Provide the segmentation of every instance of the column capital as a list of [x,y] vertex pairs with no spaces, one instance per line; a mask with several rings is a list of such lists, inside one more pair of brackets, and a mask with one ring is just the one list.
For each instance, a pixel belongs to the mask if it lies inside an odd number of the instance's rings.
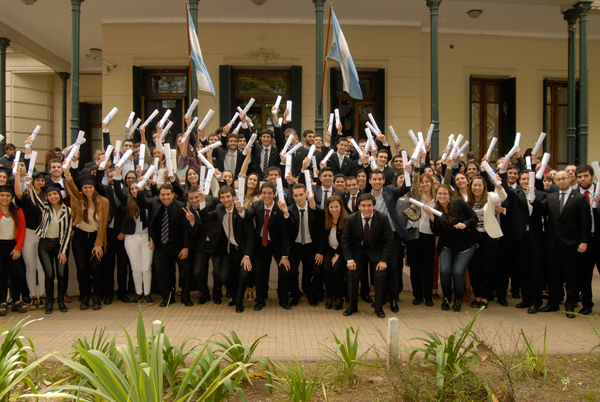
[[426,0],[426,3],[430,10],[439,9],[440,3],[441,5],[442,0]]
[[316,7],[324,7],[325,1],[326,0],[313,0],[313,4],[314,3]]
[[592,6],[593,0],[581,0],[573,6],[574,8],[577,12],[579,17],[587,17],[588,12],[591,10]]
[[79,7],[84,0],[71,0],[71,4],[74,8],[75,6]]
[[8,47],[10,44],[10,39],[4,37],[0,37],[0,49],[3,51],[5,51]]
[[575,26],[578,20],[579,16],[578,12],[573,8],[572,8],[563,12],[563,18],[568,22],[569,28],[570,29],[574,29]]
[[70,73],[66,72],[56,72],[57,74],[63,82],[66,82],[70,77]]
[[198,9],[198,5],[200,0],[189,0],[190,11],[191,10],[196,10]]

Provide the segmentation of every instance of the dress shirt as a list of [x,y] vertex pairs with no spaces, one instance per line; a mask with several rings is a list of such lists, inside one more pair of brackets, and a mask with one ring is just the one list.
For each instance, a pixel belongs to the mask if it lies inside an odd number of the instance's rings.
[[[326,205],[327,199],[333,195],[333,186],[327,189],[323,187],[322,188],[322,209],[325,209]],[[327,190],[327,196],[326,198],[325,193]]]
[[329,233],[328,240],[329,246],[334,249],[334,250],[338,248],[339,244],[338,240],[337,239],[336,227],[332,226]]
[[[296,204],[298,208],[299,218],[304,221],[305,237],[305,245],[312,242],[310,235],[309,225],[308,212],[309,214],[308,207],[308,201],[303,208],[300,207]],[[301,243],[301,228],[302,226],[299,222],[299,228],[297,236],[295,240],[297,243]],[[303,215],[301,211],[305,211]]]
[[[226,214],[224,215],[222,225],[226,235],[228,237],[229,243],[237,247],[239,245],[238,244],[235,239],[233,228],[233,222],[231,222],[231,232],[230,234],[229,231],[229,220],[232,219],[233,208],[232,206],[231,210],[226,210]],[[230,236],[231,233],[231,237]]]
[[[272,204],[271,207],[267,207],[265,204],[265,208],[264,217],[266,217],[267,209],[269,212],[269,221],[274,218],[273,217],[272,215],[274,204]],[[260,235],[261,239],[263,236],[262,236],[264,224],[264,218],[263,221],[263,227],[261,227]],[[269,231],[267,229],[268,239],[270,242],[271,240],[271,239]]]
[[269,158],[268,157],[270,154],[272,145],[267,146],[269,147],[263,147],[262,153],[261,155],[260,168],[262,172],[262,169],[265,164],[265,157]]
[[235,171],[237,163],[237,150],[234,150],[233,154],[229,149],[226,154],[224,164],[225,170],[227,170],[235,174]]
[[595,234],[595,224],[593,214],[593,209],[592,207],[594,195],[596,190],[595,189],[596,185],[597,184],[593,183],[592,184],[588,189],[585,189],[580,186],[579,189],[581,194],[585,196],[586,191],[588,192],[589,196],[590,213],[592,218],[592,228],[591,232]]
[[355,202],[356,209],[358,210],[358,190],[357,193],[353,195],[351,193],[349,196],[347,206],[350,211],[355,212],[352,208],[352,200],[353,196],[355,198],[354,202]]
[[[379,195],[379,197],[374,197],[376,198],[376,202],[375,209],[380,212],[386,215],[392,228],[393,232],[396,232],[395,227],[390,215],[383,196],[383,191],[381,191]],[[373,197],[374,196],[376,195],[372,193]]]

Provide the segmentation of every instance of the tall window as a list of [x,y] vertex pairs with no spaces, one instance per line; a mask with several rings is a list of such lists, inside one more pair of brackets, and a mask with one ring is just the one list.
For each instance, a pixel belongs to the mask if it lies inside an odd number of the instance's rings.
[[493,137],[498,137],[498,142],[490,157],[490,161],[495,161],[498,156],[498,149],[501,149],[502,143],[502,127],[503,113],[502,106],[502,80],[471,79],[471,133],[470,145],[471,149],[475,151],[479,150],[479,159],[481,159],[487,151]]
[[568,105],[568,89],[566,81],[554,81],[544,80],[544,130],[547,134],[544,145],[544,149],[552,155],[551,160],[552,167],[562,169],[567,165],[567,127]]

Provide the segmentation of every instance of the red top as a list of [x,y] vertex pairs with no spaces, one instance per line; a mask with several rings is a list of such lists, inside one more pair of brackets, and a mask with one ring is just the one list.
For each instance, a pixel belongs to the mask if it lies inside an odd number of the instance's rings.
[[[17,208],[17,213],[19,221],[18,227],[15,221],[15,239],[17,244],[14,249],[20,252],[24,244],[25,237],[26,233],[26,222],[24,214],[21,208]],[[4,215],[0,209],[0,220]]]

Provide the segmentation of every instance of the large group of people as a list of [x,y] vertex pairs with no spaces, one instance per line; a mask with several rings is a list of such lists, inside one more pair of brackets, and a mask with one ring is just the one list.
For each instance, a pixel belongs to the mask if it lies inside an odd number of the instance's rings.
[[[600,250],[595,234],[599,197],[592,166],[569,166],[559,171],[545,169],[531,149],[515,153],[507,162],[499,156],[494,173],[483,170],[472,152],[433,159],[428,142],[408,160],[401,157],[401,141],[390,144],[380,130],[367,140],[344,136],[341,123],[331,124],[323,137],[309,130],[299,133],[286,125],[287,110],[280,122],[278,109],[273,108],[275,127],[254,132],[252,120],[243,113],[239,116],[243,127],[234,129],[233,121],[209,135],[200,129],[177,135],[165,133],[159,124],[155,133],[140,129],[138,142],[126,134],[122,141],[121,153],[132,150],[131,156],[116,163],[123,155],[109,155],[104,151],[112,144],[108,124],[103,126],[104,148],[96,150],[93,161],[82,161],[60,149],[48,150],[44,170],[29,169],[33,137],[29,137],[17,161],[14,144],[6,144],[0,170],[0,315],[38,309],[51,314],[55,308],[67,313],[69,257],[75,259],[80,308],[97,310],[112,303],[115,293],[121,302],[154,304],[152,294],[160,294],[162,308],[178,300],[185,305],[226,302],[240,314],[253,299],[255,312],[266,308],[272,265],[277,267],[277,300],[283,309],[290,310],[306,296],[307,304],[343,311],[345,317],[357,312],[360,300],[371,306],[378,317],[385,317],[384,304],[394,313],[400,311],[399,296],[403,289],[403,267],[409,265],[414,305],[434,306],[437,300],[443,310],[461,311],[464,302],[475,308],[487,307],[493,300],[506,307],[509,292],[528,313],[556,311],[564,299],[567,318],[574,318],[578,303],[582,303],[580,314],[590,314],[593,308],[591,281]],[[208,279],[212,264],[212,290]]]

